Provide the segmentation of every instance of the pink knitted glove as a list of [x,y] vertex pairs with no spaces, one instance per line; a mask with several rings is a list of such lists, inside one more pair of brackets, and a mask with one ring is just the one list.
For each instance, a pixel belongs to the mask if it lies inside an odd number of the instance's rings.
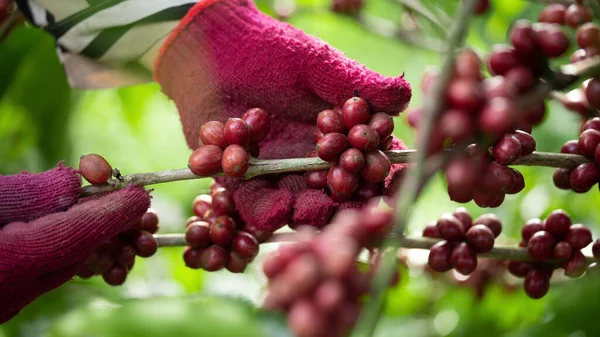
[[0,323],[7,321],[38,296],[57,287],[71,279],[81,268],[90,254],[104,241],[126,230],[145,213],[150,203],[149,193],[138,187],[131,187],[102,196],[87,198],[78,202],[78,198],[81,192],[81,182],[76,170],[60,165],[56,168],[39,174],[24,173],[0,177]]
[[[271,132],[260,145],[260,158],[269,159],[302,157],[315,148],[316,117],[319,112],[344,102],[356,93],[368,101],[373,111],[397,115],[406,108],[411,96],[410,85],[401,77],[387,78],[370,70],[319,40],[291,26],[263,14],[249,0],[201,0],[189,12],[164,45],[155,66],[155,78],[162,86],[163,90],[177,105],[188,145],[193,149],[198,148],[198,133],[202,124],[211,120],[225,121],[231,117],[240,117],[248,108],[261,107],[272,115]],[[302,193],[303,189],[291,190],[283,187],[273,178],[259,178],[260,182],[237,185],[241,190],[235,193],[234,200],[242,217],[249,225],[263,229],[276,229],[295,217],[297,221],[310,221],[302,210],[311,209],[317,218],[325,218],[333,203],[328,196],[317,191]]]

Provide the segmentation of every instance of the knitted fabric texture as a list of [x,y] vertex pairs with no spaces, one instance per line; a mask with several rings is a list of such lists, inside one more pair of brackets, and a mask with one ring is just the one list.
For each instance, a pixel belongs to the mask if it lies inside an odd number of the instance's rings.
[[[26,305],[42,294],[55,288],[71,279],[83,265],[90,254],[104,241],[130,228],[146,211],[150,203],[150,198],[147,192],[139,187],[131,187],[98,197],[91,197],[81,201],[65,211],[57,211],[73,204],[73,195],[80,193],[80,185],[73,182],[77,176],[74,170],[62,167],[44,173],[27,175],[39,185],[37,192],[60,201],[47,203],[46,211],[51,213],[29,222],[10,222],[0,229],[0,324],[16,315]],[[1,214],[3,219],[13,218],[15,214],[23,214],[32,207],[30,203],[33,191],[32,185],[24,181],[22,187],[21,199],[17,197],[19,193],[11,187],[14,199],[11,205],[15,208],[8,213],[13,215]],[[3,184],[11,179],[23,179],[24,174],[12,176],[5,176],[0,183],[0,188],[8,190]],[[59,188],[58,180],[62,180],[69,188]],[[69,179],[65,172],[73,176]]]
[[[261,107],[271,115],[271,128],[268,136],[260,145],[260,159],[302,158],[315,148],[316,117],[320,111],[342,103],[356,93],[368,101],[373,111],[397,115],[405,109],[411,97],[410,84],[401,77],[385,77],[368,69],[320,40],[310,36],[286,23],[280,22],[258,11],[251,0],[201,0],[189,12],[163,46],[155,68],[155,78],[177,106],[188,146],[193,149],[198,148],[198,134],[202,124],[213,119],[223,122],[232,117],[241,117],[247,109]],[[320,224],[333,203],[320,195],[314,200],[302,199],[302,205],[295,206],[297,195],[306,188],[280,182],[274,177],[255,178],[261,182],[228,183],[240,189],[234,193],[234,202],[243,219],[249,226],[265,230],[275,230],[293,218],[309,221],[312,217],[304,214],[311,202],[316,217],[314,225]]]

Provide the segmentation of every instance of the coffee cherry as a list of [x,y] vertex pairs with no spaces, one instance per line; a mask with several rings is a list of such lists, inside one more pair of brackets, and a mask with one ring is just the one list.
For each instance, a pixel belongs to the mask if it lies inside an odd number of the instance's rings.
[[529,220],[524,224],[524,225],[521,231],[522,237],[525,242],[528,242],[531,237],[536,233],[540,231],[544,231],[544,226],[543,222],[539,219],[538,218],[534,218]]
[[596,239],[593,244],[592,247],[593,256],[596,258],[600,258],[600,239]]
[[524,93],[528,91],[534,87],[537,82],[537,79],[529,68],[525,66],[517,66],[508,71],[505,75],[505,80],[516,88],[519,93]]
[[235,214],[235,206],[231,198],[225,190],[217,191],[212,194],[212,208],[215,216],[231,216]]
[[345,126],[341,114],[332,110],[327,109],[320,112],[317,117],[317,125],[319,129],[323,134],[332,133],[340,133],[345,134],[348,130]]
[[600,178],[600,172],[594,163],[585,163],[578,166],[571,172],[570,179],[571,187],[575,192],[579,193],[583,193],[588,191],[597,183]]
[[438,230],[437,223],[434,222],[427,225],[426,226],[423,230],[422,236],[424,237],[435,238],[441,238],[441,236]]
[[529,297],[534,299],[538,299],[546,295],[549,289],[550,284],[549,281],[549,277],[547,273],[536,268],[532,268],[527,274],[524,281],[524,289],[526,293]]
[[205,248],[211,245],[210,230],[209,231],[210,224],[206,222],[202,221],[198,221],[191,224],[186,228],[185,237],[186,242],[193,248]]
[[543,231],[535,232],[528,241],[527,248],[530,255],[533,259],[540,261],[548,261],[554,259],[554,248],[556,244],[556,240],[549,232]]
[[553,175],[553,182],[556,187],[560,189],[564,189],[567,190],[571,189],[571,185],[570,180],[571,170],[566,168],[559,168],[557,169],[556,169]]
[[360,172],[361,176],[366,179],[375,182],[379,182],[384,180],[388,175],[391,167],[391,163],[388,157],[382,152],[378,150],[374,150],[376,151],[369,152],[365,154],[365,165]]
[[566,8],[563,4],[550,4],[543,9],[538,19],[539,22],[552,23],[563,25],[564,24]]
[[319,142],[320,139],[324,137],[325,134],[321,132],[321,131],[317,129],[315,132],[314,138],[314,142],[316,143]]
[[393,136],[390,136],[382,140],[380,139],[379,149],[383,151],[388,151],[392,149],[393,141]]
[[224,129],[224,135],[227,142],[229,145],[236,144],[245,147],[249,145],[250,141],[250,130],[248,126],[242,119],[238,118],[229,118],[225,124]]
[[95,252],[87,258],[86,262],[86,266],[91,270],[96,273],[103,273],[110,269],[114,263],[114,259],[110,255],[106,254],[100,254],[97,252]]
[[495,192],[491,192],[473,191],[473,200],[479,207],[484,208],[492,208],[499,207],[503,202],[505,197],[504,193],[500,192],[499,193]]
[[226,246],[230,244],[234,238],[236,234],[237,230],[236,225],[234,221],[231,217],[227,216],[218,216],[215,221],[210,224],[209,231],[211,241],[214,243],[221,246]]
[[593,23],[587,23],[578,28],[577,33],[576,39],[578,44],[580,48],[597,47],[600,43],[600,27],[599,27]]
[[185,265],[189,268],[194,269],[199,269],[200,267],[200,257],[202,250],[192,248],[188,246],[186,246],[184,250],[183,257]]
[[214,145],[219,147],[223,150],[228,145],[225,138],[224,129],[224,124],[220,122],[216,121],[209,121],[201,126],[199,137],[199,144],[201,148],[203,144],[204,145]]
[[490,228],[484,225],[476,225],[468,229],[465,235],[466,236],[466,240],[470,247],[478,253],[486,253],[492,250],[494,243],[494,235]]
[[582,132],[586,130],[591,129],[595,130],[600,131],[600,117],[595,117],[588,120],[583,124],[580,132]]
[[482,63],[479,57],[476,52],[471,49],[465,49],[458,54],[456,58],[454,72],[455,77],[470,78],[478,80],[482,78],[481,67]]
[[224,172],[227,176],[236,178],[243,177],[247,171],[249,166],[249,154],[242,146],[235,144],[228,146],[223,153],[221,163]]
[[219,146],[213,145],[204,145],[195,150],[190,156],[188,166],[193,173],[199,176],[206,177],[211,176],[220,172],[223,152]]
[[498,97],[492,99],[486,103],[481,112],[478,123],[483,132],[496,136],[499,136],[509,131],[513,127],[516,111],[517,111],[513,103],[510,99],[502,97]]
[[509,272],[513,275],[517,277],[524,278],[527,274],[533,267],[534,266],[530,263],[519,261],[509,261],[507,265],[507,268]]
[[463,110],[452,109],[446,111],[440,118],[438,125],[439,125],[439,132],[446,138],[455,143],[464,141],[472,137],[475,131],[474,121],[470,113]]
[[336,164],[329,169],[327,177],[327,185],[333,197],[339,200],[347,200],[351,198],[354,194],[357,188],[359,179],[357,175],[346,171]]
[[544,225],[544,230],[550,233],[556,237],[560,237],[564,235],[568,232],[570,227],[572,223],[570,218],[566,212],[562,210],[556,210],[551,212],[545,220]]
[[351,146],[358,149],[362,151],[371,151],[376,150],[379,144],[379,136],[370,126],[363,124],[357,124],[349,130],[348,137],[348,141]]
[[342,116],[344,124],[348,130],[349,129],[358,124],[367,124],[371,116],[367,102],[363,99],[358,97],[353,97],[346,101],[342,107]]
[[451,161],[448,165],[445,171],[446,175],[446,179],[449,187],[455,187],[465,191],[472,191],[477,183],[477,175],[479,174],[480,168],[478,164],[477,166],[471,158],[458,158]]
[[560,153],[575,154],[581,154],[580,150],[579,149],[579,145],[578,140],[570,140],[565,143],[561,146]]
[[588,84],[585,90],[585,92],[588,104],[592,107],[596,109],[600,109],[600,77],[596,78],[592,78],[592,80],[588,82]]
[[246,123],[250,131],[250,138],[252,143],[258,143],[265,139],[268,134],[270,130],[270,126],[271,122],[269,115],[262,109],[258,108],[254,108],[249,110],[242,116],[242,120]]
[[127,275],[128,271],[126,267],[118,264],[113,265],[108,271],[102,273],[103,280],[108,284],[112,286],[117,286],[121,285],[125,282]]
[[149,232],[153,234],[157,232],[159,227],[159,220],[157,214],[154,212],[149,211],[144,214],[141,219],[141,229]]
[[554,249],[554,257],[559,260],[566,260],[571,258],[573,254],[573,248],[568,242],[564,241],[559,241],[556,245]]
[[558,57],[562,55],[568,50],[570,43],[568,36],[561,30],[560,26],[556,25],[549,24],[545,24],[538,29],[536,29],[536,33],[538,40],[538,44],[545,56],[549,58],[553,58]]
[[520,59],[515,49],[509,46],[503,45],[497,45],[493,47],[493,48],[488,60],[488,68],[490,72],[494,75],[504,75],[511,69],[521,64]]
[[444,213],[437,222],[437,228],[441,237],[450,242],[460,241],[464,240],[465,234],[465,230],[463,226],[459,220],[450,213]]
[[79,164],[79,170],[84,178],[90,183],[95,185],[99,184],[103,184],[108,182],[112,175],[112,168],[108,162],[101,156],[97,154],[89,154],[87,155],[81,156]]
[[474,222],[473,220],[473,225],[476,225],[480,224],[484,225],[490,229],[494,235],[494,237],[498,237],[500,234],[502,230],[502,225],[500,220],[496,215],[492,214],[485,214],[478,217]]
[[442,241],[437,243],[430,248],[428,259],[428,265],[435,271],[440,272],[444,272],[448,271],[452,268],[451,255],[453,251],[451,244],[445,241]]
[[474,14],[482,14],[488,11],[488,10],[490,6],[490,0],[479,0],[476,5],[474,9]]
[[340,157],[339,164],[343,169],[351,173],[356,173],[364,167],[365,163],[365,156],[361,151],[356,148],[350,148],[343,153]]
[[588,228],[580,224],[576,224],[571,226],[566,234],[565,239],[575,250],[579,250],[584,248],[592,242],[592,234]]
[[137,255],[141,257],[149,257],[155,254],[158,248],[158,243],[151,233],[143,230],[139,230],[133,238],[133,245],[135,248]]
[[506,97],[504,98],[516,97],[518,93],[518,89],[514,83],[509,82],[502,76],[494,76],[483,81],[484,89],[487,100],[497,97]]
[[[530,125],[536,125],[540,124],[543,120],[546,114],[546,106],[544,101],[542,99],[536,103],[534,103],[522,112],[523,118],[521,120]],[[530,130],[527,132],[531,132],[531,128]]]
[[386,113],[380,112],[372,115],[369,120],[368,125],[379,135],[379,139],[382,140],[392,135],[394,128],[394,123],[391,116]]
[[517,130],[512,135],[518,139],[521,145],[521,156],[529,155],[530,154],[534,152],[536,148],[536,143],[534,138],[529,133],[521,131],[522,130]]
[[356,194],[356,198],[360,201],[367,201],[377,196],[381,195],[382,184],[377,182],[373,182],[365,179],[360,179],[357,189]]
[[307,184],[310,188],[317,189],[322,189],[326,187],[327,185],[327,180],[328,170],[321,170],[317,171],[309,171],[305,173],[306,180]]
[[77,272],[77,276],[81,278],[82,279],[88,279],[95,275],[94,271],[90,270],[87,266],[84,266]]
[[508,166],[501,165],[496,162],[490,162],[485,168],[481,174],[479,178],[482,189],[480,192],[489,192],[489,194],[501,192],[505,192],[509,191],[514,187],[515,179],[512,171]]
[[494,157],[499,164],[506,165],[513,163],[521,155],[522,149],[521,144],[517,138],[510,134],[505,134],[496,144],[493,148],[493,153]]
[[254,259],[258,253],[259,249],[259,243],[255,237],[248,233],[239,231],[233,240],[232,246],[234,250],[239,256],[244,258],[250,260]]
[[593,14],[591,9],[585,6],[580,5],[576,4],[571,4],[567,9],[565,13],[565,23],[571,27],[576,28],[584,23],[592,21],[593,17]]
[[510,32],[510,37],[511,43],[516,51],[520,56],[530,56],[535,55],[539,52],[537,44],[537,38],[535,32],[532,27],[530,22],[527,20],[517,20]]
[[600,144],[600,131],[589,129],[582,132],[579,138],[578,143],[578,147],[581,154],[586,156],[589,158],[593,158],[595,154],[596,147]]
[[461,207],[454,210],[456,211],[452,213],[453,216],[459,220],[465,232],[473,225],[473,220],[470,214],[466,208],[462,207]]
[[461,109],[469,111],[474,111],[480,108],[485,101],[485,94],[479,81],[471,78],[454,78],[448,85],[446,98],[451,107],[458,109]]
[[520,192],[525,188],[525,184],[523,175],[517,170],[512,168],[509,169],[513,172],[514,182],[512,189],[506,191],[506,194],[516,194]]
[[233,273],[242,273],[244,272],[246,268],[248,263],[247,260],[234,251],[233,250],[230,254],[228,261],[225,267],[227,270]]
[[200,196],[196,197],[193,203],[193,207],[194,213],[197,216],[203,216],[206,212],[212,208],[211,203],[206,200]]
[[118,254],[115,255],[115,262],[122,265],[127,265],[131,263],[135,260],[136,255],[136,251],[134,247],[133,246],[129,244],[125,244],[118,250]]
[[218,245],[213,245],[208,248],[203,250],[200,255],[200,265],[204,270],[209,271],[217,271],[225,267],[229,259],[229,253],[222,247]]
[[460,242],[457,246],[453,248],[451,255],[451,262],[454,267],[456,271],[463,275],[468,275],[474,272],[477,266],[477,258],[475,253],[471,247],[465,242]]
[[587,262],[585,256],[579,251],[575,251],[570,259],[563,264],[563,267],[565,271],[565,275],[572,278],[576,278],[581,276],[585,273],[587,266]]
[[316,148],[319,158],[326,161],[336,161],[345,150],[349,148],[348,139],[343,134],[339,133],[328,133],[320,139],[317,143]]

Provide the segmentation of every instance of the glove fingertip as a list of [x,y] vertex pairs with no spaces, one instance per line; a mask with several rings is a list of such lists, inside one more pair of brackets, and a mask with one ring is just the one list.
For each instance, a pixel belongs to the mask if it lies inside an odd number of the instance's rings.
[[309,189],[297,195],[293,208],[292,221],[294,224],[301,225],[308,225],[320,228],[326,225],[329,221],[334,211],[336,205],[330,197],[320,190]]

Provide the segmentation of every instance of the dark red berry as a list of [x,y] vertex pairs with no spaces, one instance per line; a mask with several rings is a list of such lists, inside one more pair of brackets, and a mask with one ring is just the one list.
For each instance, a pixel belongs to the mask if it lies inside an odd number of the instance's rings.
[[103,184],[108,182],[112,175],[112,168],[105,158],[97,154],[89,154],[87,155],[81,156],[79,164],[79,170],[81,174],[89,183],[94,184]]
[[204,145],[214,145],[219,147],[223,150],[228,145],[225,138],[224,129],[224,124],[220,122],[216,121],[209,121],[201,126],[199,134],[199,146],[201,147]]
[[268,134],[270,130],[270,126],[271,122],[269,115],[262,109],[258,108],[254,108],[249,110],[243,115],[242,119],[247,125],[250,130],[250,138],[253,143],[258,143],[265,139]]
[[199,269],[200,267],[200,255],[202,251],[203,250],[197,249],[195,249],[188,246],[189,247],[185,247],[183,255],[184,262],[188,268],[195,269]]
[[487,99],[491,99],[497,97],[503,97],[508,98],[517,96],[518,90],[514,83],[509,82],[502,76],[496,76],[484,80],[484,89]]
[[474,14],[482,14],[488,11],[488,10],[490,6],[490,0],[478,0],[474,9]]
[[231,217],[227,216],[218,216],[215,221],[210,224],[209,231],[211,241],[214,243],[221,246],[226,246],[230,244],[234,238],[236,234],[237,230],[235,222]]
[[229,271],[233,273],[242,273],[244,272],[246,268],[248,263],[246,259],[242,257],[237,253],[233,251],[234,252],[230,252],[230,255],[227,263],[225,267]]
[[506,165],[513,163],[521,155],[522,149],[521,144],[518,139],[514,136],[510,134],[505,134],[496,144],[493,148],[493,153],[494,157],[499,164]]
[[133,246],[129,244],[124,244],[118,253],[115,257],[115,261],[119,264],[123,265],[127,265],[135,260],[136,255],[136,251],[134,247]]
[[133,244],[136,250],[137,255],[141,257],[149,257],[155,254],[158,248],[158,243],[151,233],[141,230],[136,233],[133,239]]
[[458,158],[451,161],[448,165],[445,171],[446,175],[446,179],[449,186],[455,187],[463,190],[472,191],[477,183],[477,174],[479,173],[480,169],[471,158]]
[[583,124],[580,132],[582,132],[586,130],[591,129],[595,130],[600,131],[600,117],[595,117],[588,120]]
[[332,196],[340,200],[347,200],[351,198],[354,194],[357,188],[359,179],[357,175],[346,171],[339,166],[340,165],[335,164],[329,169],[327,177],[327,183],[328,187],[331,192]]
[[382,140],[380,139],[379,149],[383,151],[388,151],[392,149],[393,141],[393,136],[390,136]]
[[487,226],[483,225],[476,225],[468,229],[465,235],[466,236],[466,240],[470,247],[478,253],[486,253],[492,250],[494,243],[494,235],[492,231]]
[[357,124],[349,130],[348,135],[348,141],[351,146],[365,152],[370,151],[377,149],[379,142],[379,136],[370,126],[363,124]]
[[389,158],[382,152],[378,150],[366,153],[365,154],[365,165],[360,172],[361,176],[366,179],[375,182],[379,182],[384,180],[388,175],[390,170],[391,164]]
[[239,231],[233,240],[232,246],[235,252],[240,256],[250,261],[255,258],[258,253],[259,249],[259,243],[256,238],[252,235],[248,233]]
[[482,215],[476,219],[473,223],[475,225],[481,224],[484,225],[490,229],[494,235],[494,237],[498,237],[502,231],[502,224],[500,220],[496,215],[489,213],[490,214],[486,214]]
[[513,172],[514,182],[512,189],[506,191],[507,194],[516,194],[520,192],[525,188],[525,184],[523,175],[517,170],[512,168],[509,169]]
[[229,118],[225,124],[224,129],[224,135],[227,142],[229,145],[236,144],[245,147],[249,145],[250,141],[250,130],[248,126],[242,119],[238,118]]
[[367,124],[371,116],[369,108],[367,103],[364,99],[357,97],[353,97],[345,102],[342,108],[342,117],[346,128],[350,129],[354,126],[358,124]]
[[568,242],[564,241],[559,241],[556,245],[554,249],[554,257],[559,260],[566,260],[571,258],[574,252],[573,248]]
[[578,143],[578,147],[581,154],[586,156],[589,158],[593,158],[595,154],[596,147],[600,144],[600,131],[589,129],[582,132],[579,138]]
[[554,248],[556,244],[556,240],[549,232],[543,231],[535,232],[528,241],[527,249],[529,253],[532,258],[538,261],[551,261],[554,257]]
[[593,17],[592,10],[588,7],[582,5],[576,4],[571,4],[567,9],[565,13],[565,17],[564,19],[566,24],[573,28],[576,28],[584,23],[592,21]]
[[578,28],[577,33],[576,39],[578,44],[580,48],[594,47],[598,47],[600,44],[600,27],[599,27],[593,23],[587,23]]
[[517,132],[511,134],[518,139],[521,144],[521,156],[528,155],[534,152],[536,148],[536,143],[534,138],[529,133],[519,130],[515,131]]
[[568,37],[565,32],[563,32],[560,26],[551,24],[545,24],[537,29],[536,28],[536,33],[538,40],[538,44],[545,56],[549,58],[553,58],[558,57],[562,55],[569,49],[570,41]]
[[513,126],[515,122],[515,118],[517,111],[512,100],[504,97],[496,97],[487,102],[483,108],[479,117],[479,125],[483,132],[496,136],[500,136],[509,131]]
[[563,144],[560,150],[560,153],[575,154],[581,154],[581,153],[579,149],[579,145],[578,140],[570,140]]
[[218,245],[213,245],[208,248],[203,250],[200,255],[200,266],[207,271],[217,271],[223,268],[227,265],[229,258],[229,252],[222,247]]
[[458,54],[456,58],[455,65],[454,74],[456,77],[469,78],[479,80],[482,78],[481,67],[482,63],[479,57],[476,52],[471,49],[465,49]]
[[88,268],[96,273],[103,273],[108,270],[112,267],[114,263],[114,259],[110,255],[106,254],[100,254],[97,252],[95,252],[86,259],[86,265]]
[[356,198],[361,201],[367,201],[377,196],[381,196],[382,183],[374,182],[364,179],[360,179],[356,193]]
[[458,208],[457,208],[453,214],[453,216],[459,220],[465,231],[466,232],[473,224],[473,220],[470,214],[466,208],[462,207]]
[[121,285],[125,282],[127,275],[128,271],[126,267],[118,264],[116,264],[107,271],[102,274],[103,280],[108,284],[112,286],[117,286]]
[[477,80],[469,78],[454,78],[449,84],[447,90],[446,98],[451,107],[468,111],[474,111],[480,108],[485,101],[485,95],[482,84]]
[[437,225],[435,222],[427,225],[426,226],[423,230],[422,236],[432,238],[441,238],[440,234],[437,227]]
[[566,212],[562,210],[555,210],[550,213],[544,222],[544,230],[550,233],[556,237],[561,237],[567,233],[572,223],[570,218]]
[[600,77],[596,77],[589,81],[585,90],[585,92],[588,104],[592,107],[596,109],[600,109]]
[[320,112],[317,117],[317,125],[319,129],[323,134],[332,133],[346,133],[348,129],[345,126],[341,114],[335,111],[327,109]]
[[191,247],[196,248],[205,248],[211,245],[212,242],[210,236],[209,231],[210,224],[206,222],[202,221],[198,221],[191,224],[186,228],[185,237],[186,241]]
[[535,56],[539,51],[537,44],[537,38],[535,32],[532,27],[530,22],[527,20],[517,20],[511,30],[510,35],[511,43],[516,51],[520,56]]
[[327,185],[327,180],[328,170],[322,170],[318,171],[309,171],[305,173],[306,180],[307,184],[310,188],[317,189],[322,189],[326,187]]
[[470,202],[473,198],[473,190],[466,189],[459,185],[454,185],[448,184],[447,192],[450,198],[450,200],[460,203],[465,203]]
[[244,176],[248,169],[249,165],[249,154],[242,146],[235,144],[228,146],[223,152],[221,163],[224,172],[227,176],[232,177],[238,178]]
[[565,239],[575,250],[579,250],[584,248],[589,245],[592,241],[592,234],[588,228],[580,224],[576,224],[571,226],[566,234]]
[[464,141],[472,137],[475,132],[475,123],[471,114],[463,110],[453,109],[444,112],[440,118],[438,125],[439,125],[439,131],[445,138],[450,140],[455,143]]
[[518,66],[508,71],[505,75],[505,80],[509,83],[516,87],[519,93],[523,93],[528,91],[534,87],[537,82],[537,79],[529,68],[525,66]]
[[428,265],[435,271],[440,272],[444,272],[448,271],[452,269],[451,256],[453,249],[452,245],[446,241],[442,241],[437,243],[430,248],[428,259]]
[[218,173],[222,170],[221,164],[222,160],[223,150],[219,146],[213,145],[204,145],[195,150],[190,156],[188,166],[193,173],[200,176],[205,177],[211,176]]
[[323,133],[318,129],[315,130],[314,138],[314,142],[317,143],[325,134]]
[[536,233],[544,230],[544,226],[543,222],[539,219],[538,218],[535,218],[528,220],[524,225],[521,231],[522,237],[525,242],[528,242],[531,237]]
[[520,58],[515,49],[509,46],[501,45],[497,45],[493,47],[493,48],[488,60],[488,67],[490,72],[495,75],[504,75],[511,69],[521,64]]
[[465,237],[465,230],[463,226],[459,220],[450,213],[443,213],[437,222],[437,226],[440,236],[446,240],[450,242],[462,241]]
[[193,207],[194,213],[196,216],[200,216],[200,217],[204,215],[204,213],[212,208],[211,203],[204,198],[206,197],[201,196],[197,196],[199,197],[196,197],[193,203]]
[[490,162],[481,173],[479,179],[482,190],[479,192],[493,193],[506,192],[511,190],[514,186],[515,182],[515,178],[511,169],[507,166],[501,165],[496,162]]
[[328,133],[320,139],[317,143],[316,148],[319,158],[326,161],[336,161],[344,151],[348,149],[349,147],[348,139],[343,134],[339,133]]
[[559,168],[557,169],[556,169],[553,175],[553,182],[556,187],[567,190],[571,189],[571,185],[570,180],[571,170],[566,168]]
[[526,109],[522,113],[523,117],[523,121],[531,125],[536,125],[540,124],[543,120],[546,114],[546,106],[544,101],[541,100],[533,104]]
[[600,178],[600,172],[597,166],[593,163],[585,163],[576,167],[571,173],[570,177],[571,187],[575,192],[582,193],[589,191],[598,181]]
[[532,268],[527,274],[524,281],[524,289],[526,293],[529,297],[534,299],[538,299],[542,297],[547,294],[550,285],[549,281],[549,277],[547,273],[536,268]]
[[566,8],[563,4],[550,4],[543,9],[538,19],[539,22],[552,23],[563,25],[564,24]]
[[77,276],[83,279],[88,279],[95,275],[94,271],[93,271],[86,266],[84,266],[77,272]]
[[457,246],[453,248],[451,255],[451,262],[453,266],[456,271],[463,275],[468,275],[474,272],[477,266],[477,259],[475,251],[465,242],[460,242]]
[[582,276],[585,272],[587,268],[587,264],[586,257],[579,251],[575,251],[570,259],[563,264],[563,267],[565,271],[565,275],[572,278],[576,278]]
[[368,123],[369,126],[379,135],[379,139],[382,140],[392,135],[394,128],[394,123],[392,117],[386,113],[380,112],[372,115]]
[[473,191],[473,200],[479,207],[486,208],[492,208],[499,207],[503,202],[505,197],[504,193],[500,192],[491,192]]
[[509,261],[507,265],[507,268],[509,272],[513,275],[517,277],[524,278],[527,274],[532,268],[533,267],[531,263],[520,261]]
[[212,208],[215,216],[221,216],[226,215],[231,216],[235,214],[235,206],[232,199],[225,190],[217,191],[212,194]]
[[596,239],[593,244],[592,247],[593,256],[596,258],[600,258],[600,239]]

